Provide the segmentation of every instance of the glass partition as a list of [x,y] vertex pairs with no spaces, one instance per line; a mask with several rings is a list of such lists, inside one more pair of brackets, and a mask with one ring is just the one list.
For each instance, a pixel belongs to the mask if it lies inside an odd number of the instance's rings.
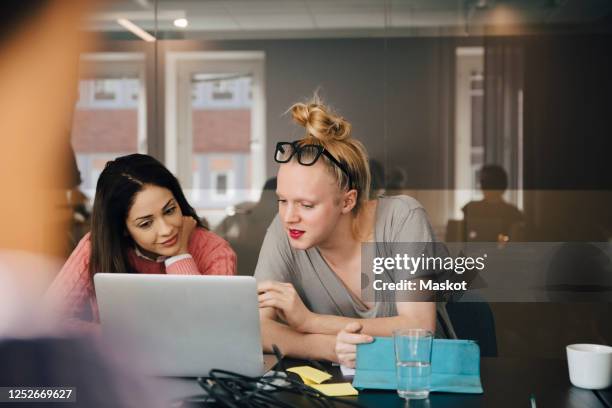
[[[353,125],[353,135],[364,143],[370,156],[376,192],[387,195],[406,194],[416,198],[426,210],[437,237],[444,242],[590,241],[609,242],[612,238],[612,174],[609,170],[611,85],[610,45],[612,5],[601,1],[410,0],[202,1],[135,0],[114,2],[91,19],[90,28],[103,34],[99,45],[81,58],[82,75],[73,128],[73,144],[81,174],[81,188],[91,198],[97,176],[107,159],[130,152],[146,152],[160,159],[179,178],[192,204],[211,229],[229,241],[239,256],[239,274],[252,275],[265,231],[278,209],[274,194],[277,166],[271,158],[276,142],[302,138],[304,129],[292,123],[286,111],[293,103],[309,99],[316,91]],[[520,308],[494,305],[500,329],[500,353],[512,354],[515,346],[523,353],[530,353],[529,343],[516,340],[557,311],[521,303]],[[539,315],[537,321],[517,323],[514,313]],[[563,339],[556,327],[546,339],[560,343]],[[551,356],[540,341],[536,354]]]

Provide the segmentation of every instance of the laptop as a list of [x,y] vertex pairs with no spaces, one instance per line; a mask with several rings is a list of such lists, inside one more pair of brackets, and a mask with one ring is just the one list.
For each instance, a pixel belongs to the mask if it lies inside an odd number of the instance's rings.
[[125,342],[137,350],[141,365],[146,373],[157,376],[186,377],[206,376],[212,368],[227,370],[250,376],[258,376],[264,373],[256,283],[254,277],[238,276],[190,276],[180,275],[97,273],[94,277],[94,282],[100,317],[102,333],[114,343]]

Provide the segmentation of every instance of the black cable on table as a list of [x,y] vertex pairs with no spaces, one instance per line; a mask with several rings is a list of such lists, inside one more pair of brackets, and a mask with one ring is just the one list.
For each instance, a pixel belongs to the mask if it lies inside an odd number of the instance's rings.
[[[344,405],[361,408],[361,404],[336,397],[327,396],[315,389],[301,382],[279,374],[275,374],[261,377],[251,377],[229,371],[212,369],[207,377],[201,377],[196,380],[206,394],[189,398],[192,399],[201,397],[205,401],[197,402],[198,406],[206,407],[249,408],[264,408],[268,407],[291,408],[295,406],[280,399],[280,393],[292,394],[306,399],[305,403],[309,406],[317,406],[323,408],[332,408],[340,405]],[[282,384],[274,383],[281,380]],[[196,403],[194,400],[189,403]]]

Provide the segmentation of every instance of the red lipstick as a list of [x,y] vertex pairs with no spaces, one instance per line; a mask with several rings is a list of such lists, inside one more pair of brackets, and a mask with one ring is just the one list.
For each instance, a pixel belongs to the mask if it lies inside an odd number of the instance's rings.
[[289,233],[290,237],[294,239],[298,239],[303,235],[305,231],[298,230],[294,229],[289,229]]

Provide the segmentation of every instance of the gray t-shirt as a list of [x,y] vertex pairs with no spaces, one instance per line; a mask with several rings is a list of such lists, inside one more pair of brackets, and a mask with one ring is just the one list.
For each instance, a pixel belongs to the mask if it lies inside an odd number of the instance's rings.
[[[391,317],[397,315],[396,302],[391,298],[378,299],[373,307],[368,308],[360,299],[356,298],[325,261],[316,247],[300,250],[292,248],[278,214],[269,226],[260,252],[255,274],[258,282],[269,280],[292,283],[305,305],[315,313],[357,318]],[[411,242],[434,242],[435,238],[425,211],[418,201],[408,196],[383,197],[379,198],[375,216],[374,241],[380,243]],[[446,317],[443,305],[439,305],[438,309]],[[442,335],[438,328],[437,335]]]

